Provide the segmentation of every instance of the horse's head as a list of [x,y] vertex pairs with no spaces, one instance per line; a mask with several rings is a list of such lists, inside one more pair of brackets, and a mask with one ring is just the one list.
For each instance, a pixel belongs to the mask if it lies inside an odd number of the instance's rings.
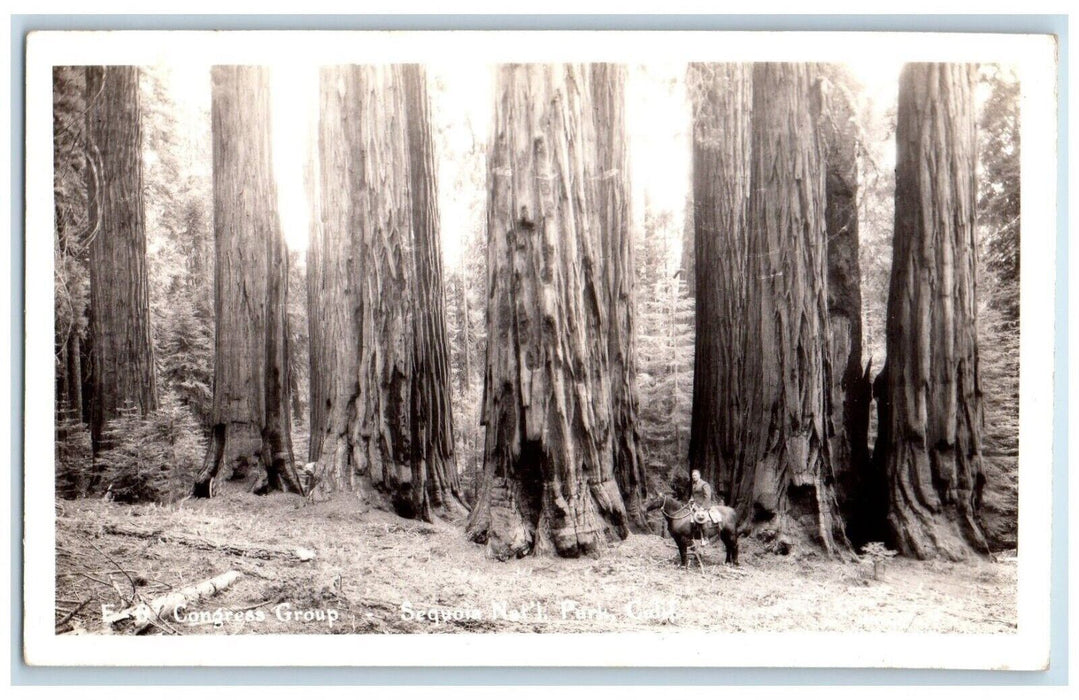
[[658,509],[663,508],[668,498],[667,494],[657,494],[648,501],[645,507],[646,512],[651,512]]

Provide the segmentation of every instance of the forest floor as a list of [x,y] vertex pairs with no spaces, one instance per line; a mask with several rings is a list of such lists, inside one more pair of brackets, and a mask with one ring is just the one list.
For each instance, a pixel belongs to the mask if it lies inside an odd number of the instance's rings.
[[[535,556],[502,563],[485,557],[484,548],[465,539],[461,523],[419,523],[343,499],[315,505],[291,495],[256,496],[228,490],[212,500],[189,500],[174,506],[126,506],[97,500],[59,501],[57,507],[56,618],[66,632],[101,633],[103,604],[119,609],[134,601],[147,601],[234,569],[243,574],[232,586],[189,607],[180,620],[171,617],[150,632],[166,634],[460,632],[559,632],[707,630],[722,631],[825,631],[1015,633],[1016,627],[1017,560],[1014,556],[960,563],[891,560],[880,581],[873,578],[870,564],[811,556],[778,556],[761,551],[753,541],[743,540],[740,568],[724,566],[722,544],[706,552],[704,568],[680,569],[672,540],[654,535],[634,535],[597,556],[570,560]],[[288,554],[300,547],[315,555],[306,562]]]

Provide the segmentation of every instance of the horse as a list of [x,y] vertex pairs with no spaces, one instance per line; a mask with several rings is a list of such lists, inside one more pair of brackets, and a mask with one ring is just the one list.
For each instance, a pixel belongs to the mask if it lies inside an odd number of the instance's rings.
[[718,536],[724,544],[726,553],[725,562],[738,566],[738,544],[737,515],[734,509],[724,505],[714,506],[721,514],[721,522],[717,524],[710,519],[700,525],[694,521],[692,508],[669,495],[659,495],[650,501],[645,508],[649,512],[660,509],[667,522],[669,532],[677,545],[682,567],[688,567],[687,554],[697,532],[705,539],[711,540]]

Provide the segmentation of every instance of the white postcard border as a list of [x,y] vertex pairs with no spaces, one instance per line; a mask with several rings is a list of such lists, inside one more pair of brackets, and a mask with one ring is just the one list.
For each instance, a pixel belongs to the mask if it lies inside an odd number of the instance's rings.
[[[373,666],[755,666],[943,668],[1032,670],[1045,668],[1049,658],[1049,599],[1054,400],[1055,248],[1057,232],[1056,47],[1052,37],[1027,35],[809,32],[442,32],[34,32],[28,37],[26,100],[26,215],[24,612],[25,658],[30,664],[128,666],[220,665]],[[53,375],[52,67],[56,65],[187,63],[275,64],[299,56],[312,63],[432,62],[605,61],[633,63],[687,61],[825,61],[910,60],[1001,62],[1016,64],[1021,80],[1022,162],[1020,476],[1018,631],[1010,635],[815,633],[708,633],[500,634],[313,636],[266,635],[174,637],[54,636],[55,559],[54,477],[50,455],[54,454]]]

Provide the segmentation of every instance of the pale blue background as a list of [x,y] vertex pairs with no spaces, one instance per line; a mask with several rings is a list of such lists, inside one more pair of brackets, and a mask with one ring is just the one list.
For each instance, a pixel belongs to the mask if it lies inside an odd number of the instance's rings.
[[[13,684],[273,684],[508,684],[847,684],[1062,685],[1068,681],[1067,512],[1068,475],[1067,470],[1068,357],[1067,353],[1068,225],[1067,161],[1068,17],[1063,15],[952,15],[930,16],[890,15],[702,15],[698,16],[524,15],[458,16],[434,15],[308,16],[178,15],[12,15],[11,178],[12,336],[12,542],[11,676]],[[1053,496],[1051,670],[1039,673],[853,669],[662,669],[366,668],[295,669],[177,668],[127,669],[95,668],[32,668],[22,663],[22,535],[23,249],[24,62],[26,33],[33,30],[81,30],[128,29],[510,29],[819,30],[991,32],[1057,34],[1059,41],[1059,99],[1057,275],[1056,306],[1056,351]]]

